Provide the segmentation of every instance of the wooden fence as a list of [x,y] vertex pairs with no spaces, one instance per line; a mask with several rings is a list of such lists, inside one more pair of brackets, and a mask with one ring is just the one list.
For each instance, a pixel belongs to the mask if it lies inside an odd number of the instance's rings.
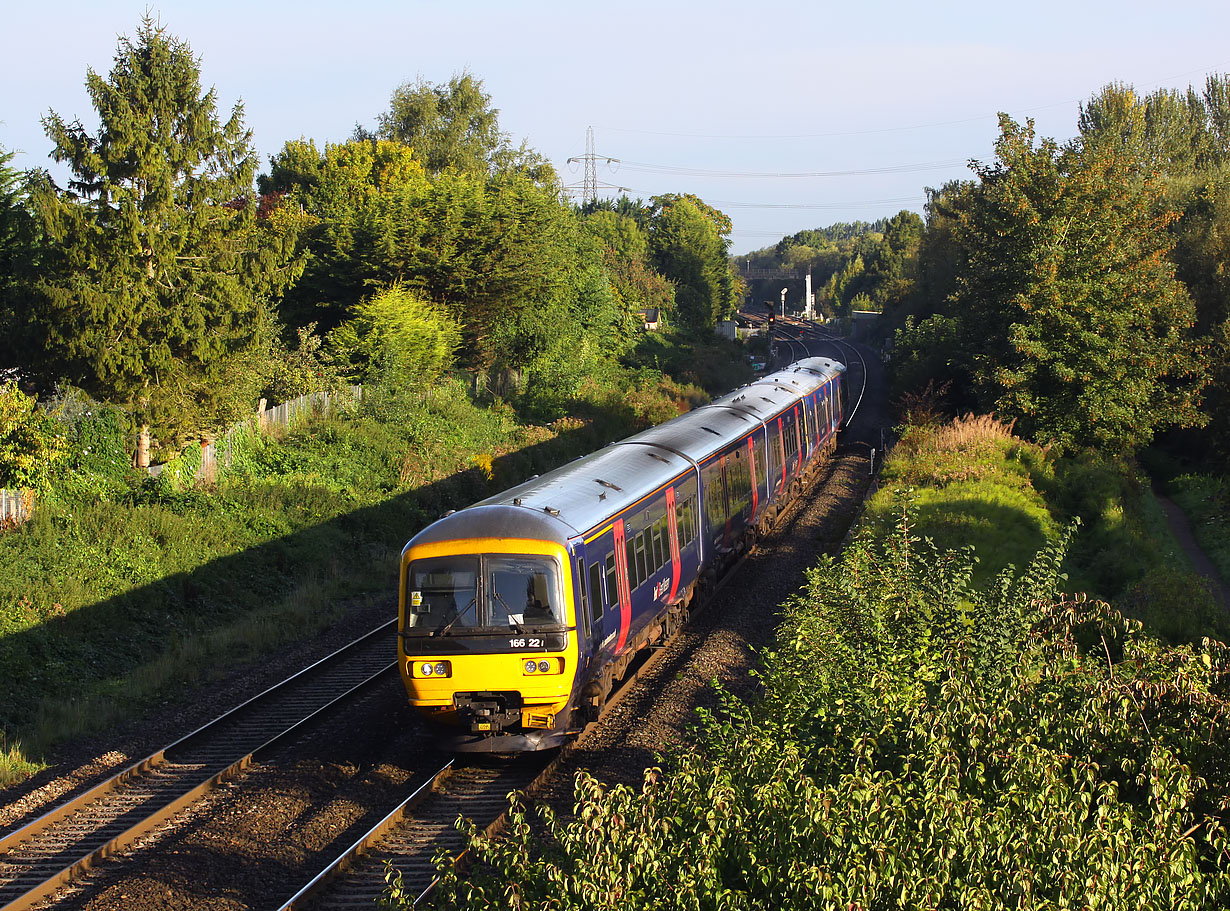
[[0,528],[7,528],[16,526],[29,519],[33,504],[33,491],[0,489]]
[[[256,415],[257,426],[264,432],[290,428],[298,422],[313,416],[322,416],[338,409],[355,405],[362,398],[363,386],[350,386],[333,393],[325,392],[311,393],[262,411]],[[232,463],[234,434],[245,426],[241,424],[233,428],[220,438],[203,444],[201,462],[196,474],[197,481],[215,481],[219,468],[229,468]],[[33,491],[0,489],[0,529],[16,527],[29,519],[33,509],[34,498]],[[150,475],[158,476],[165,466],[155,465],[150,467]]]
[[[298,422],[314,416],[323,416],[341,408],[351,407],[360,401],[363,390],[363,386],[348,386],[336,392],[318,392],[308,394],[259,412],[256,416],[257,426],[264,432],[290,428]],[[239,424],[217,440],[202,443],[201,463],[196,475],[197,480],[211,482],[216,479],[219,468],[230,468],[233,458],[233,436],[245,426]]]

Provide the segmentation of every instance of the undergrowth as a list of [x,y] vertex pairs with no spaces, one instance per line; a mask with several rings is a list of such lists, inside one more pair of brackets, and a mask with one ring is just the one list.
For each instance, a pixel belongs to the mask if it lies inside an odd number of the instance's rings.
[[[897,523],[886,531],[865,530],[839,560],[825,559],[809,573],[805,590],[788,603],[775,650],[765,655],[763,696],[750,705],[723,695],[719,711],[702,711],[695,747],[673,752],[636,787],[603,785],[582,771],[576,778],[575,813],[562,818],[513,794],[506,835],[491,838],[465,825],[475,865],[464,878],[442,857],[436,908],[851,909],[1223,908],[1230,897],[1230,847],[1224,819],[1228,779],[1230,651],[1218,643],[1168,648],[1105,604],[1061,596],[1066,531],[1018,571],[975,585],[972,548],[944,551],[918,537],[907,499],[898,498]],[[408,907],[404,888],[393,875],[385,904]]]

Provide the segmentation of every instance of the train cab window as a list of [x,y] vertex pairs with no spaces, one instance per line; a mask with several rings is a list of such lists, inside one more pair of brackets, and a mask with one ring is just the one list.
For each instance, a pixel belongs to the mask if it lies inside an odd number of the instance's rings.
[[477,599],[477,585],[479,573],[479,558],[475,556],[443,556],[437,558],[413,561],[408,570],[406,614],[405,621],[407,627],[438,629],[448,626],[474,627],[479,625],[480,621]]
[[636,555],[638,582],[639,584],[647,579],[650,573],[647,566],[646,559],[646,533],[643,532],[636,537]]
[[[601,616],[604,598],[602,588],[603,574],[602,565],[596,562],[589,565],[589,603],[592,620],[596,623]],[[613,569],[613,555],[610,559]]]
[[617,605],[619,598],[619,591],[616,572],[617,561],[614,553],[607,555],[605,563],[605,573],[606,591],[609,604],[613,607]]
[[562,597],[559,591],[558,579],[552,562],[541,558],[510,556],[490,556],[485,559],[487,574],[487,594],[489,601],[489,625],[500,627],[516,627],[549,624],[563,624],[565,620]]

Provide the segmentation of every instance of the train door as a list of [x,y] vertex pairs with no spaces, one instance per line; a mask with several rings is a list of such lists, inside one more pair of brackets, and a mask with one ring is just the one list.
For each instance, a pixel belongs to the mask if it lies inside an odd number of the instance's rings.
[[759,509],[759,483],[757,475],[755,444],[755,434],[747,437],[747,462],[752,500],[749,521],[754,521]]
[[682,568],[679,541],[679,535],[676,491],[673,486],[666,489],[666,512],[670,564],[671,562],[671,587],[666,600],[668,604],[674,602],[678,594]]
[[631,589],[629,579],[629,567],[627,557],[627,544],[624,520],[617,520],[614,525],[614,553],[618,616],[618,634],[615,649],[616,654],[622,651],[627,639],[631,622]]
[[584,602],[583,606],[584,623],[588,630],[587,634],[590,642],[594,643],[595,650],[604,637],[605,621],[605,605],[609,602],[605,590],[605,572],[604,561],[597,556],[603,551],[591,544],[586,550],[589,557],[584,575]]

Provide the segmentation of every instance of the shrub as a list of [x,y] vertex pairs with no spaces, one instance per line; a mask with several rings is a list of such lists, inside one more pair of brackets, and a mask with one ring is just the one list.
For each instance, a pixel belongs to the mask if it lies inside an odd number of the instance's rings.
[[582,772],[577,778],[575,815],[561,819],[513,797],[508,835],[488,838],[470,827],[467,839],[481,865],[465,882],[444,862],[436,907],[738,909],[961,908],[996,909],[1081,907],[1198,909],[1223,906],[1230,897],[1230,845],[1222,816],[1230,788],[1223,756],[1230,743],[1225,690],[1230,680],[1230,650],[1210,642],[1196,650],[1164,648],[1106,605],[1057,598],[1063,541],[1040,552],[1026,573],[973,588],[970,552],[939,552],[916,539],[908,516],[882,541],[861,537],[839,562],[825,559],[790,605],[774,651],[766,656],[763,697],[751,706],[725,696],[720,712],[703,713],[698,747],[674,753],[665,767],[647,771],[641,788],[604,787]]
[[329,334],[329,346],[352,380],[357,383],[379,382],[390,385],[413,384],[432,380],[452,366],[455,352],[460,342],[460,327],[443,310],[414,291],[401,285],[393,285],[357,305],[352,312],[352,318]]
[[35,400],[21,392],[14,383],[0,384],[0,488],[46,490],[50,484],[55,464],[64,457],[67,447],[63,434],[55,422],[37,408]]

